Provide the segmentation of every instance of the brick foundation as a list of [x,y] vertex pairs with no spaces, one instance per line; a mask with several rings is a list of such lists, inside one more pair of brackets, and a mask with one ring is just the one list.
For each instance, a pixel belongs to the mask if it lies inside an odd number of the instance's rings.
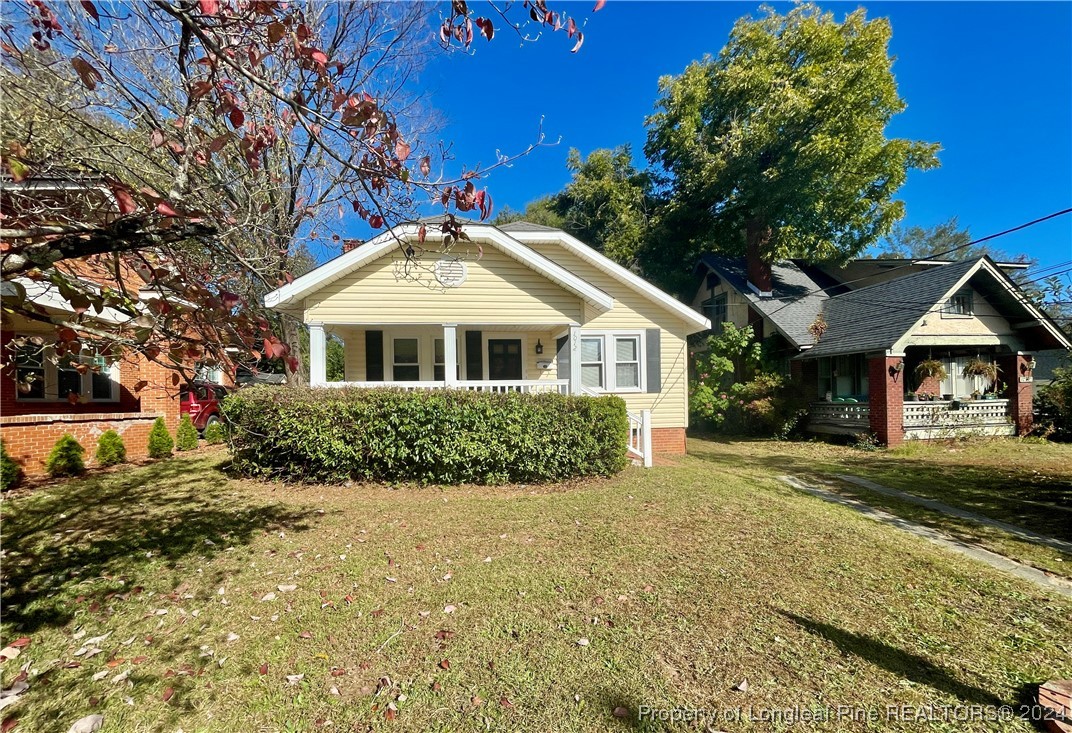
[[890,371],[903,362],[902,357],[893,357],[882,356],[869,358],[869,409],[870,429],[882,444],[892,447],[900,446],[904,440],[903,417],[903,400],[905,372]]
[[996,360],[1001,371],[999,379],[1007,385],[1003,396],[1009,400],[1009,415],[1017,429],[1017,435],[1027,435],[1033,429],[1033,381],[1021,381],[1021,379],[1029,380],[1033,379],[1032,372],[1027,368],[1031,357],[1017,354],[999,356]]
[[7,417],[0,422],[0,438],[9,455],[17,461],[27,475],[39,475],[45,473],[45,462],[55,442],[65,434],[72,434],[86,450],[85,457],[87,464],[92,464],[99,436],[106,430],[113,429],[121,435],[127,450],[127,458],[141,458],[147,456],[148,436],[157,415],[144,413],[130,414],[119,413],[113,414],[100,413],[96,414],[35,415]]
[[683,428],[653,428],[651,441],[652,443],[652,450],[654,454],[684,455],[686,452],[686,430]]

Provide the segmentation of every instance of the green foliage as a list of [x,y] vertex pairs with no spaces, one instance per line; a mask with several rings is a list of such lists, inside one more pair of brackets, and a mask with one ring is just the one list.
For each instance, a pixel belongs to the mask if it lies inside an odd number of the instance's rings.
[[108,430],[102,433],[98,441],[95,457],[96,463],[101,466],[110,466],[119,464],[126,461],[126,448],[121,436],[114,430]]
[[208,445],[223,444],[226,440],[226,431],[222,422],[215,421],[207,424],[203,433],[203,437]]
[[165,422],[163,418],[159,417],[155,421],[148,438],[148,451],[149,457],[158,459],[171,457],[174,445],[174,441],[168,430]]
[[1072,442],[1072,367],[1059,367],[1054,370],[1053,382],[1038,389],[1035,399],[1035,407],[1038,414],[1038,431],[1053,441]]
[[722,333],[708,338],[707,351],[696,355],[694,378],[690,384],[689,400],[690,412],[697,423],[725,433],[767,435],[785,439],[796,433],[806,414],[806,405],[797,388],[781,374],[763,370],[763,350],[761,344],[755,341],[751,325],[740,329],[727,322]]
[[10,456],[0,441],[0,490],[6,491],[14,487],[20,480],[22,476],[22,470],[19,464]]
[[447,484],[557,481],[585,475],[611,475],[626,465],[625,449],[628,426],[624,401],[617,397],[590,398],[552,394],[487,393],[450,390],[430,391],[404,391],[385,389],[310,389],[257,387],[244,389],[228,397],[222,408],[230,429],[235,468],[248,475],[269,476],[298,481],[339,483],[352,479]]
[[199,437],[198,432],[189,414],[183,414],[180,420],[176,435],[175,446],[178,451],[182,451],[197,450],[199,443]]
[[932,258],[938,256],[951,259],[970,259],[990,253],[986,245],[966,246],[971,240],[970,231],[966,228],[961,229],[955,216],[930,228],[918,226],[907,227],[895,226],[890,234],[878,247],[877,256],[882,259],[909,259]]
[[567,224],[559,209],[558,196],[549,196],[545,195],[529,202],[523,212],[514,211],[505,205],[492,221],[494,225],[499,226],[518,221],[526,221],[530,223],[561,229],[567,229]]
[[782,16],[769,7],[759,19],[743,18],[735,24],[729,41],[718,57],[691,63],[680,76],[662,78],[656,111],[647,121],[646,156],[669,175],[672,201],[659,219],[667,231],[659,236],[659,259],[664,270],[692,262],[702,249],[712,246],[742,254],[748,244],[773,257],[797,256],[817,260],[846,258],[877,242],[903,215],[904,203],[893,198],[910,170],[937,167],[937,145],[886,137],[886,124],[906,107],[897,90],[888,48],[891,31],[888,19],[867,20],[864,10],[853,11],[841,23],[812,4],[801,4]]
[[921,383],[928,378],[932,378],[939,381],[946,379],[947,373],[944,365],[940,360],[932,359],[927,359],[922,361],[915,367],[914,372],[917,380]]
[[83,458],[86,449],[70,434],[64,434],[55,444],[46,462],[46,470],[51,477],[59,477],[76,476],[85,472],[85,466]]

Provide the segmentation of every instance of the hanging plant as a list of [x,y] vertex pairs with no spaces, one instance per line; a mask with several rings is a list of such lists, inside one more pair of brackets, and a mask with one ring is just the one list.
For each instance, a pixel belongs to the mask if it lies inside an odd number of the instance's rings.
[[988,383],[992,384],[996,382],[1001,371],[996,362],[988,362],[978,358],[973,358],[967,362],[963,370],[963,376],[968,377],[983,377]]
[[933,378],[941,381],[947,377],[947,372],[942,362],[935,359],[927,359],[919,363],[915,368],[915,375],[918,381],[922,382],[929,378]]

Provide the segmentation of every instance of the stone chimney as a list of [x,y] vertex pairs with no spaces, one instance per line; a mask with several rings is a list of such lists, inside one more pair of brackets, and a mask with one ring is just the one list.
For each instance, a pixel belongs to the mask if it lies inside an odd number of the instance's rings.
[[755,242],[748,245],[747,252],[747,273],[750,286],[761,296],[772,296],[772,272],[770,260],[761,252],[759,244]]
[[355,239],[344,239],[342,245],[342,252],[343,254],[347,253],[363,244],[363,240]]

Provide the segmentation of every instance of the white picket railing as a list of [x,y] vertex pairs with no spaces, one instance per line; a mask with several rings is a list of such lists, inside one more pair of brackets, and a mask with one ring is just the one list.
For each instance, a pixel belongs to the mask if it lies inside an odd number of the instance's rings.
[[870,429],[870,412],[868,403],[837,403],[817,402],[810,405],[808,426],[811,431],[821,433],[834,433],[853,434],[865,432]]
[[1008,399],[1003,399],[963,401],[925,401],[904,403],[904,427],[906,438],[933,439],[968,435],[1009,436],[1016,434],[1016,429],[1008,413]]
[[435,381],[340,381],[326,382],[322,386],[341,388],[347,387],[400,389],[406,391],[448,389],[502,393],[510,392],[531,393],[552,393],[569,394],[569,380],[461,380],[449,385],[443,380]]

